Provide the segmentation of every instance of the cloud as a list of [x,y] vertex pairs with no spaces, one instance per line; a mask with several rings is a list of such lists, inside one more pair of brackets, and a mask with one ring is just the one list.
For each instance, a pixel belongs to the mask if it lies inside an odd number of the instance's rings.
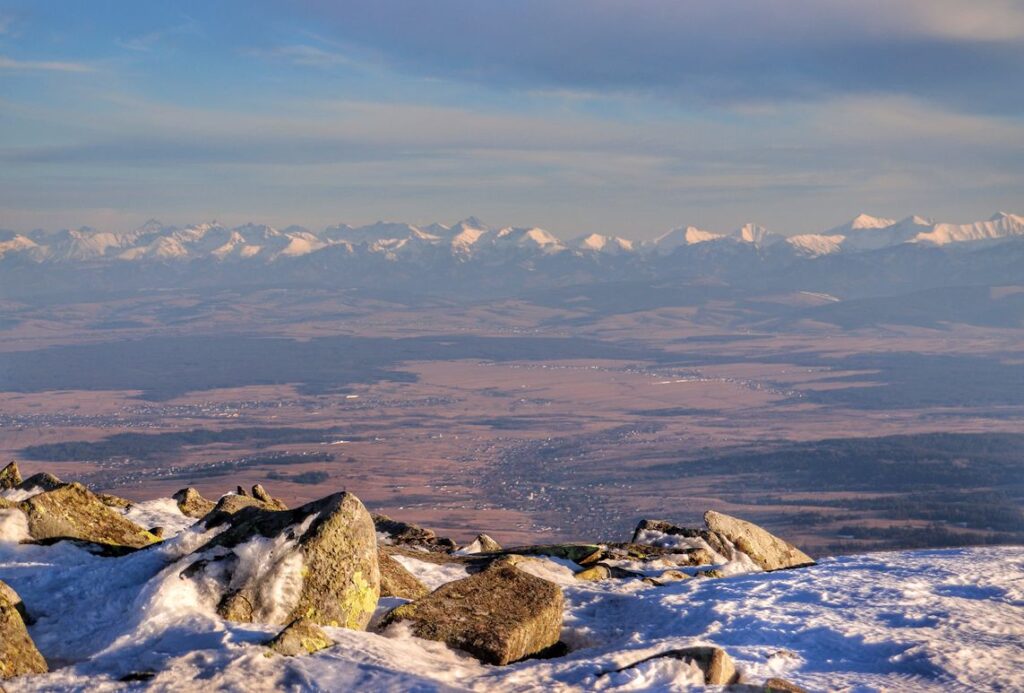
[[507,4],[467,0],[379,0],[372,2],[308,0],[305,5],[335,38],[374,52],[380,59],[403,71],[494,86],[638,93],[669,99],[693,107],[716,107],[729,104],[825,100],[838,94],[880,92],[926,99],[965,110],[1010,112],[1024,109],[1024,91],[1011,87],[1024,82],[1024,6],[1012,0],[691,0],[644,0],[636,3],[619,0],[521,0]]
[[86,64],[74,62],[52,61],[27,61],[14,59],[4,56],[0,56],[0,70],[29,71],[49,71],[78,73],[93,72],[94,68]]
[[262,51],[257,54],[274,59],[280,59],[294,65],[321,68],[327,68],[341,66],[352,66],[358,64],[353,59],[341,53],[303,44],[280,46],[268,51]]

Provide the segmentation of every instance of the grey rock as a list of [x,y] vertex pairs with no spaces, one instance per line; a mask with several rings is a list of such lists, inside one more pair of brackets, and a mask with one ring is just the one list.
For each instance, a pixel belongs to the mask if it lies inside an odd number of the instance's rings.
[[713,511],[707,511],[703,517],[709,530],[726,538],[739,550],[746,554],[763,569],[767,571],[814,565],[814,560],[794,546],[752,523]]
[[419,600],[400,606],[388,613],[382,622],[382,627],[405,621],[409,622],[416,637],[444,642],[449,646],[469,653],[486,663],[504,665],[544,651],[558,643],[563,616],[563,596],[560,588],[555,584],[529,574],[503,560],[474,575],[446,584]]
[[179,509],[185,516],[197,519],[202,518],[211,512],[217,504],[207,499],[200,494],[198,490],[192,487],[188,487],[180,490],[173,494],[172,498],[175,500]]
[[159,539],[142,527],[130,521],[104,504],[98,497],[79,483],[71,483],[36,495],[17,505],[26,515],[30,536],[36,540],[75,539],[111,547],[142,548],[155,542]]
[[412,600],[421,598],[430,591],[426,586],[383,549],[378,549],[378,562],[380,573],[380,597],[397,597]]

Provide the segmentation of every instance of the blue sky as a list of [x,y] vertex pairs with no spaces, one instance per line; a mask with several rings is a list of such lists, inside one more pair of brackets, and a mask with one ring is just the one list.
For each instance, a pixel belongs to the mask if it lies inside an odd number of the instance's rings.
[[451,222],[474,213],[492,224],[538,224],[565,237],[595,230],[644,238],[685,222],[725,230],[754,219],[784,233],[818,231],[863,211],[898,218],[915,212],[959,222],[1024,208],[1024,5],[1016,0],[591,0],[300,2],[0,2],[0,227],[18,229],[90,225],[121,231],[152,217],[179,224],[215,218],[230,223],[252,220],[311,226],[390,219]]

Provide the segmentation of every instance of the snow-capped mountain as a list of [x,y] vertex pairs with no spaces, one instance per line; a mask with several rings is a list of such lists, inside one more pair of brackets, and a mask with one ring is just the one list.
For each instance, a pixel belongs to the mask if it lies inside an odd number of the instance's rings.
[[[430,284],[433,290],[504,290],[533,284],[550,286],[581,282],[708,278],[735,285],[784,286],[833,293],[860,286],[859,293],[871,293],[882,286],[912,288],[1002,282],[1024,285],[1024,216],[1001,212],[984,221],[956,225],[913,216],[897,221],[863,214],[820,233],[785,235],[752,223],[727,233],[690,225],[677,227],[650,241],[636,242],[625,236],[591,233],[566,241],[539,227],[492,227],[471,216],[450,226],[438,223],[425,225],[383,221],[361,226],[339,224],[317,231],[293,225],[283,229],[256,223],[230,227],[215,221],[176,227],[151,220],[131,231],[120,233],[85,227],[54,232],[0,232],[0,291],[29,294],[36,287],[73,289],[92,272],[98,286],[118,286],[128,275],[139,289],[153,282],[231,286],[238,283],[314,283],[360,287]],[[44,269],[60,267],[61,277]],[[992,247],[1012,243],[1008,251]]]

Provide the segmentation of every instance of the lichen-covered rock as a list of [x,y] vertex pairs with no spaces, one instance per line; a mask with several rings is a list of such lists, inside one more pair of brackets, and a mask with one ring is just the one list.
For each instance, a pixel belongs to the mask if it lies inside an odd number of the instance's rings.
[[280,633],[267,643],[267,647],[273,651],[284,656],[297,656],[311,654],[330,647],[336,643],[315,623],[306,619],[300,619],[293,622],[283,629]]
[[563,596],[560,588],[555,584],[529,574],[505,562],[499,562],[470,577],[445,584],[430,594],[414,602],[400,606],[388,613],[382,622],[382,627],[405,621],[409,622],[415,637],[445,642],[448,646],[466,651],[486,663],[504,665],[547,650],[558,642],[563,616]]
[[418,599],[427,594],[429,589],[397,561],[382,549],[378,549],[378,560],[380,572],[380,597],[397,597],[412,600]]
[[26,624],[30,624],[31,620],[19,595],[8,585],[0,580],[0,600],[5,600],[18,611],[23,620]]
[[185,578],[210,579],[219,585],[222,593],[218,610],[223,617],[234,621],[284,624],[302,618],[324,625],[363,629],[368,624],[379,599],[380,582],[375,531],[369,514],[357,497],[347,493],[337,493],[292,510],[278,511],[255,506],[244,507],[232,513],[213,511],[205,521],[208,527],[225,527],[223,531],[194,553],[196,560],[182,574]]
[[198,490],[192,487],[188,487],[180,490],[173,494],[172,499],[175,500],[179,509],[183,515],[197,519],[202,518],[211,512],[215,508],[216,503],[207,499],[200,494]]
[[21,600],[8,585],[0,581],[0,679],[7,679],[22,675],[47,672],[48,668],[45,660],[39,652],[28,633],[23,618],[17,607]]
[[109,508],[94,494],[79,483],[71,483],[30,497],[17,506],[26,514],[30,536],[36,540],[76,539],[113,547],[142,548],[159,540],[150,532]]
[[271,496],[261,484],[255,484],[251,490],[251,496],[255,499],[261,501],[272,509],[279,510],[288,510],[287,505],[282,501]]
[[598,563],[575,573],[574,576],[577,580],[586,581],[600,581],[613,578],[618,579],[643,577],[641,574],[612,565],[602,563]]
[[657,576],[644,578],[645,583],[657,586],[664,586],[669,584],[686,580],[693,578],[690,575],[681,571],[669,569],[663,572]]
[[455,542],[448,537],[438,537],[433,530],[423,528],[417,525],[396,520],[384,515],[374,514],[372,518],[377,532],[386,535],[388,544],[418,546],[433,551],[448,552],[456,547]]
[[493,553],[502,551],[502,545],[488,535],[481,533],[469,544],[461,548],[458,553],[463,554],[470,554]]
[[16,461],[11,460],[0,472],[0,490],[5,490],[12,489],[21,484],[23,480]]
[[713,511],[707,511],[704,516],[704,520],[709,530],[724,537],[766,571],[814,565],[814,560],[809,556],[790,544],[752,523]]
[[59,478],[47,472],[43,472],[31,476],[21,482],[17,487],[20,490],[37,490],[50,491],[58,489],[65,485]]
[[731,657],[721,648],[710,646],[695,646],[661,652],[628,665],[617,670],[619,672],[628,670],[644,663],[663,658],[672,658],[695,663],[703,673],[705,685],[715,685],[719,686],[733,684],[740,680]]

